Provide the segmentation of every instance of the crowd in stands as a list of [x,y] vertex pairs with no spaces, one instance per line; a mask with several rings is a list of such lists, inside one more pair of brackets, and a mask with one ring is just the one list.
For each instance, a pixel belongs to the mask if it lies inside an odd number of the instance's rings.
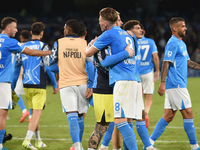
[[[171,17],[181,17],[186,20],[187,28],[187,32],[186,37],[183,38],[184,42],[186,43],[190,59],[198,63],[200,63],[200,21],[200,16],[198,12],[187,12],[183,13],[173,12],[170,13],[166,12],[159,13],[155,16],[150,13],[140,12],[140,9],[136,9],[135,11],[124,12],[120,12],[121,18],[124,23],[131,19],[136,19],[140,21],[144,25],[146,33],[145,36],[154,39],[158,49],[159,58],[161,63],[163,58],[164,50],[167,40],[171,37],[171,32],[169,26],[169,21]],[[37,16],[26,14],[21,11],[20,15],[12,14],[10,15],[18,20],[18,29],[19,31],[16,37],[18,40],[20,31],[26,29],[30,29],[32,23],[36,21],[40,21],[44,23],[46,28],[45,29],[45,33],[43,39],[44,42],[49,44],[50,47],[52,47],[54,42],[59,38],[63,36],[63,28],[66,21],[73,18],[78,20],[85,24],[88,32],[86,38],[89,43],[95,36],[99,36],[101,33],[100,28],[98,23],[99,21],[99,16],[98,12],[96,13],[87,13],[69,12],[65,14],[53,14],[46,16]],[[199,76],[200,72],[198,71],[188,69],[188,76]],[[2,18],[5,16],[0,16]]]

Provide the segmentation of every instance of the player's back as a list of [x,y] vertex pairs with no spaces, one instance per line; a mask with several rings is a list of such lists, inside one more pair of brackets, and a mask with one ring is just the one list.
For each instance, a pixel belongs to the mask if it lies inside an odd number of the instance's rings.
[[153,67],[153,63],[152,58],[153,58],[152,54],[156,52],[157,52],[157,48],[155,43],[153,39],[147,38],[143,36],[141,39],[138,39],[139,51],[140,49],[141,57],[141,62],[139,71],[140,75],[146,74],[152,71]]
[[14,59],[15,54],[12,53],[15,53],[20,52],[23,50],[19,47],[21,46],[19,42],[16,40],[9,37],[5,34],[0,34],[0,82],[11,82],[12,80],[12,79],[14,68],[15,59]]
[[[41,57],[29,56],[30,55],[21,54],[21,59],[23,66],[24,71],[23,72],[23,81],[24,87],[30,87],[34,88],[38,87],[46,89],[46,76],[43,63]],[[44,49],[45,46],[49,47],[46,44],[38,40],[31,40],[22,45],[22,47],[27,47],[31,49],[35,49],[40,50]]]
[[[128,58],[120,62],[114,66],[111,66],[109,71],[110,81],[110,85],[114,84],[116,81],[123,80],[132,80],[136,81],[137,80],[134,74],[135,72],[136,67],[136,63],[135,56]],[[135,52],[135,45],[133,40],[131,36],[124,30],[123,30],[119,27],[114,27],[110,30],[108,30],[108,32],[111,38],[113,39],[111,43],[109,44],[110,52],[111,55],[114,54],[118,53],[124,50],[128,43],[130,46]]]
[[80,85],[87,84],[88,77],[87,76],[85,68],[86,64],[86,58],[85,51],[87,46],[87,42],[84,40],[80,38],[69,37],[65,37],[58,40],[58,54],[59,74],[59,86],[60,88],[68,86]]

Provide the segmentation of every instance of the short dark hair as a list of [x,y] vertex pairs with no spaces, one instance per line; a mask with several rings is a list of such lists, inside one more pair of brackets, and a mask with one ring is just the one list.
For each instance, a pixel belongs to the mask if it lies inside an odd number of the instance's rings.
[[27,30],[22,30],[20,33],[20,34],[24,39],[29,40],[30,36],[30,32]]
[[2,30],[0,28],[0,33],[2,33]]
[[80,30],[78,34],[79,37],[84,36],[86,35],[87,31],[87,30],[86,26],[82,23],[80,23]]
[[73,19],[71,19],[66,22],[66,26],[70,27],[72,30],[72,32],[78,35],[81,27],[80,28],[80,24],[77,20]]
[[170,20],[169,24],[171,29],[172,29],[172,25],[181,21],[182,21],[186,22],[185,21],[183,18],[179,17],[174,17]]
[[36,22],[32,24],[31,29],[33,35],[39,35],[43,30],[44,32],[45,27],[43,23],[41,22]]
[[99,13],[102,18],[107,21],[108,21],[113,24],[116,23],[117,19],[118,21],[118,14],[116,10],[112,8],[108,7],[104,8],[99,12]]
[[137,20],[130,20],[124,24],[123,29],[126,30],[131,30],[134,26],[139,24],[140,26],[140,22]]
[[140,23],[140,26],[143,31],[144,29],[144,28],[143,24]]
[[6,17],[4,18],[3,18],[1,22],[1,26],[2,30],[6,30],[4,29],[8,26],[7,25],[13,22],[16,22],[17,24],[17,20],[14,18],[10,17]]

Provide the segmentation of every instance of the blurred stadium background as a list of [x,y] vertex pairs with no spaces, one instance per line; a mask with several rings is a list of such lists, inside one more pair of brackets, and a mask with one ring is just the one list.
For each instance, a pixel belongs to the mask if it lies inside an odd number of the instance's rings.
[[[158,48],[160,60],[161,58],[161,64],[165,45],[171,34],[168,23],[171,18],[177,16],[182,17],[186,20],[187,28],[188,28],[187,35],[184,39],[186,43],[191,60],[193,60],[200,63],[200,0],[192,0],[188,1],[184,0],[125,0],[58,0],[22,0],[18,1],[14,0],[1,0],[0,19],[6,16],[10,16],[15,17],[18,21],[18,28],[19,32],[16,36],[17,39],[19,39],[19,34],[21,30],[25,29],[29,30],[32,23],[36,21],[40,21],[44,23],[46,27],[44,36],[43,41],[49,44],[50,48],[53,45],[54,41],[63,36],[63,27],[65,23],[68,19],[76,19],[82,22],[87,26],[88,34],[86,38],[88,42],[96,36],[100,35],[101,33],[98,22],[99,12],[102,8],[107,7],[112,7],[120,12],[121,18],[124,23],[129,20],[136,19],[140,21],[145,27],[146,32],[146,36],[154,39]],[[200,72],[189,69],[189,73],[188,76],[199,76]]]

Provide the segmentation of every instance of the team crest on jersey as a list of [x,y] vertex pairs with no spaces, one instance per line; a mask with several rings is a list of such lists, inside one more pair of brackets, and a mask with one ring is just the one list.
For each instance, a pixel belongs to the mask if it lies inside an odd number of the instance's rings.
[[168,51],[168,56],[169,58],[172,54],[172,51]]

